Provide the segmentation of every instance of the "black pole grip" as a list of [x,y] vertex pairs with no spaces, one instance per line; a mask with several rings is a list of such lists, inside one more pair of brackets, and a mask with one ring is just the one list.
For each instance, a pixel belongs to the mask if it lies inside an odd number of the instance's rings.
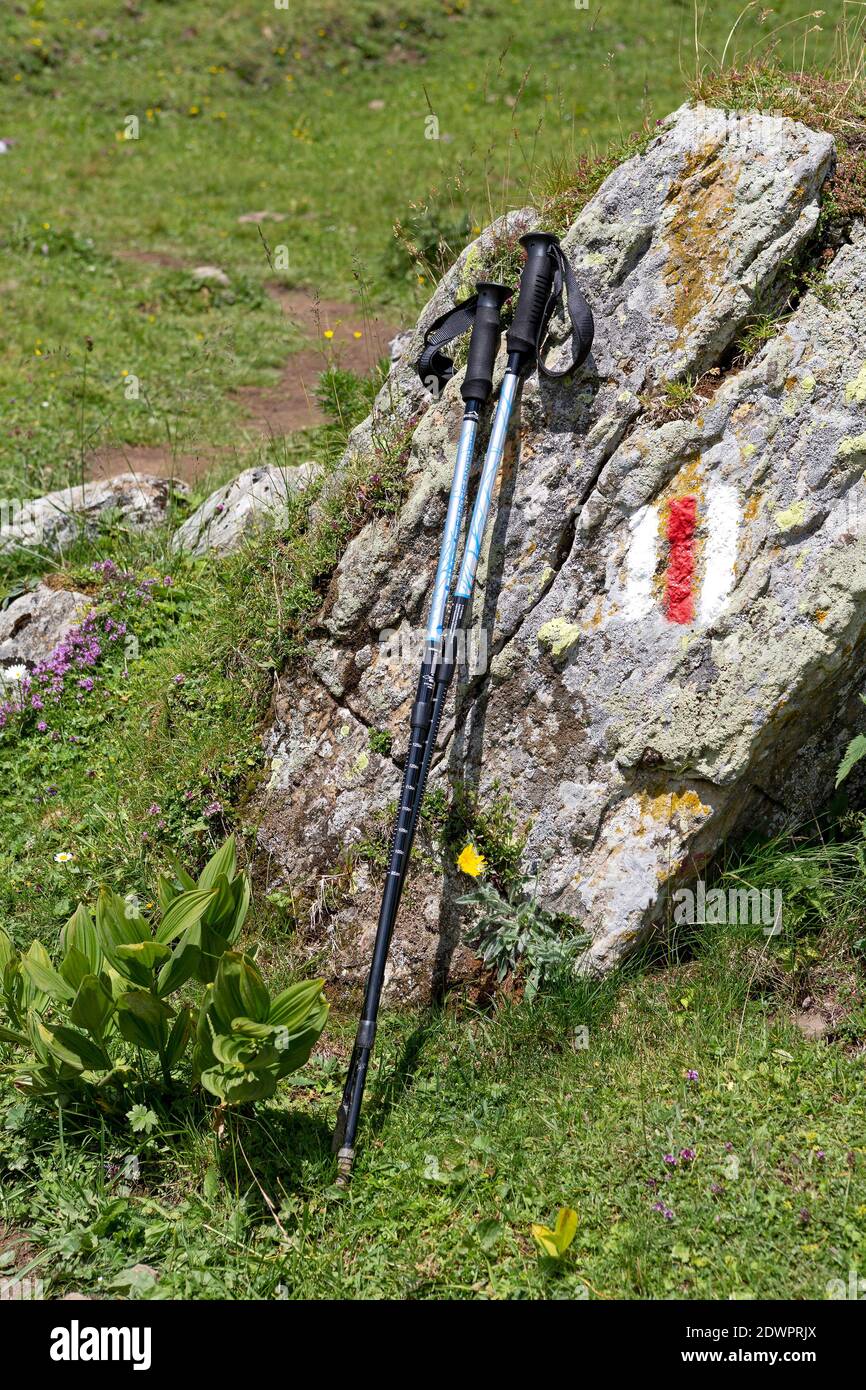
[[550,233],[530,233],[519,240],[525,249],[527,258],[521,276],[518,302],[511,327],[507,335],[508,351],[535,356],[546,317],[556,266],[551,250],[559,239]]
[[461,394],[465,402],[472,400],[486,402],[492,391],[493,369],[501,337],[501,309],[512,293],[508,287],[490,282],[480,282],[477,286],[477,305],[471,334],[465,378],[461,387]]

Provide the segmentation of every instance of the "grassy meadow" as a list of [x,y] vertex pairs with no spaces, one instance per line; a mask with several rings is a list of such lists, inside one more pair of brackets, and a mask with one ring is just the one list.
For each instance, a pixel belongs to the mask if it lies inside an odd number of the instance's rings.
[[[863,83],[852,50],[857,7],[832,2],[820,18],[790,0],[758,5],[572,0],[288,0],[21,0],[0,9],[0,494],[23,499],[88,477],[99,450],[204,451],[210,465],[179,512],[252,462],[320,461],[321,479],[279,526],[225,560],[177,557],[167,527],[141,536],[114,522],[61,556],[0,557],[0,603],[46,572],[57,585],[82,590],[136,641],[105,648],[92,693],[69,686],[48,722],[33,716],[0,729],[0,925],[20,950],[38,938],[52,954],[65,921],[106,884],[151,906],[158,874],[177,857],[193,871],[233,831],[245,861],[254,839],[244,812],[264,773],[260,739],[275,672],[291,673],[343,546],[372,515],[394,513],[404,490],[401,443],[327,489],[351,427],[366,415],[379,378],[372,349],[366,377],[346,371],[329,338],[284,314],[273,288],[305,289],[393,325],[412,321],[445,264],[493,216],[531,201],[569,207],[594,190],[612,150],[636,144],[694,89],[722,102],[784,107],[802,80],[828,70],[835,83],[812,90],[812,107],[850,145],[838,186],[843,222],[866,208]],[[731,849],[719,881],[784,889],[785,934],[686,932],[601,986],[562,980],[528,1002],[518,989],[385,1017],[379,1034],[353,1187],[335,1189],[330,1135],[355,1022],[354,1001],[335,998],[322,1044],[295,1080],[252,1114],[218,1113],[197,1094],[140,1091],[129,1114],[95,1106],[59,1109],[22,1095],[8,1083],[10,1051],[0,1039],[0,1277],[39,1277],[47,1294],[161,1298],[816,1298],[863,1266],[866,1241],[866,1148],[863,1101],[866,832],[860,810],[840,799],[827,822],[785,842]],[[251,424],[240,388],[273,388],[294,352],[320,353],[322,426],[279,438]],[[278,988],[301,973],[294,936],[309,904],[255,891],[244,940]],[[577,1235],[561,1260],[541,1254],[530,1226],[554,1223],[559,1207],[577,1210]],[[818,1037],[802,1021],[821,1004],[838,1022]],[[228,284],[196,280],[198,266],[218,266]],[[835,26],[849,19],[847,50]]]

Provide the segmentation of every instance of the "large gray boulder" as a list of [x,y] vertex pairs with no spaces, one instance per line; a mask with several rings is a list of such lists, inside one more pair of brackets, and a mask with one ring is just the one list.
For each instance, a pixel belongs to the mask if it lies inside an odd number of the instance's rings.
[[[594,938],[586,961],[593,969],[610,967],[662,919],[671,889],[697,872],[728,833],[769,823],[786,806],[817,804],[831,786],[839,740],[816,739],[816,722],[838,719],[866,671],[863,470],[866,459],[866,351],[860,341],[866,303],[866,231],[838,253],[820,295],[808,294],[756,359],[738,371],[730,368],[734,345],[750,315],[779,301],[787,267],[817,226],[821,187],[834,159],[831,137],[786,119],[685,107],[670,117],[648,149],[614,171],[562,239],[596,317],[596,343],[585,367],[564,383],[531,376],[524,385],[482,560],[471,619],[485,668],[463,679],[443,722],[432,780],[465,779],[487,797],[499,781],[528,829],[524,866],[546,908],[572,915]],[[258,809],[260,843],[271,877],[314,895],[395,797],[417,667],[399,655],[424,622],[462,410],[458,375],[435,403],[410,378],[424,325],[458,296],[480,254],[473,245],[444,280],[353,448],[363,449],[388,420],[414,421],[408,497],[399,519],[374,521],[348,546],[331,586],[304,671],[281,683],[265,744],[272,770]],[[434,874],[427,856],[410,879],[387,984],[393,998],[415,998],[446,976],[457,933],[451,865]],[[379,879],[364,864],[342,879],[345,903],[327,919],[336,976],[357,980],[378,907]],[[663,420],[664,383],[697,378],[719,368],[685,419]],[[488,245],[532,225],[530,213],[485,232]],[[551,364],[567,360],[566,326],[559,322]],[[372,751],[378,728],[394,735],[391,756]],[[809,745],[809,773],[800,778],[797,757]]]
[[109,519],[117,519],[130,529],[141,530],[158,525],[166,519],[173,497],[183,495],[189,490],[184,483],[147,474],[125,473],[114,477],[77,484],[10,507],[0,526],[0,554],[26,551],[51,553],[63,551],[79,538],[95,536]]
[[82,619],[93,605],[93,599],[78,591],[54,587],[41,581],[34,588],[15,597],[4,607],[0,609],[0,668],[8,668],[20,665],[30,668],[48,657],[54,649]]
[[225,485],[215,490],[183,523],[173,537],[173,547],[199,556],[211,551],[219,554],[225,554],[237,549],[248,534],[268,521],[275,523],[286,514],[288,501],[293,494],[306,488],[316,471],[313,464],[287,467],[255,467],[245,470]]

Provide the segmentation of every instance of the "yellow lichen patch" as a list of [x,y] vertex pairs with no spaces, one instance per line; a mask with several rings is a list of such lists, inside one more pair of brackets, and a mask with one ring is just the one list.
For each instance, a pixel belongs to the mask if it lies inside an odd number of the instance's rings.
[[847,384],[845,390],[845,395],[847,403],[856,402],[861,403],[866,402],[866,363],[864,363],[855,379]]
[[688,818],[704,817],[710,814],[711,808],[703,803],[695,791],[688,790],[681,792],[665,792],[652,797],[647,793],[640,793],[638,797],[641,819],[668,824],[677,815],[684,815]]
[[581,634],[580,628],[574,624],[570,624],[560,618],[553,618],[540,628],[537,635],[539,643],[547,647],[554,657],[560,657],[577,642]]
[[357,756],[351,769],[350,776],[359,776],[365,771],[369,764],[369,756],[366,750],[362,750]]
[[860,436],[843,438],[840,442],[837,449],[837,457],[841,458],[845,458],[862,453],[866,453],[866,433]]
[[774,518],[777,527],[783,531],[787,531],[798,525],[802,524],[805,518],[805,502],[797,501],[787,508],[776,512]]
[[715,295],[728,260],[730,241],[728,229],[733,217],[734,193],[739,176],[739,166],[731,160],[729,149],[721,159],[719,143],[711,141],[686,157],[681,175],[671,185],[667,201],[674,206],[668,233],[668,257],[663,278],[674,294],[673,321],[678,331],[675,347],[681,346],[690,323]]

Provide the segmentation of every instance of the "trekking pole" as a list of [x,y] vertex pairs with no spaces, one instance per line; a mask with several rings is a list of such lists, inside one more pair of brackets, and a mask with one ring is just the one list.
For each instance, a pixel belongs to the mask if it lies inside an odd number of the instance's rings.
[[[441,661],[437,664],[432,714],[419,776],[414,816],[410,829],[410,845],[414,838],[447,693],[456,665],[456,645],[472,590],[495,481],[502,456],[512,404],[520,376],[536,361],[540,374],[553,378],[565,377],[583,363],[590,352],[595,331],[592,314],[579,289],[570,266],[555,235],[536,232],[521,239],[528,255],[520,283],[520,294],[513,323],[506,337],[509,359],[473,513],[463,560],[455,589]],[[571,322],[573,342],[572,360],[563,370],[555,372],[545,366],[542,356],[542,345],[552,312],[564,293]],[[516,378],[510,385],[510,399],[503,404],[509,373]],[[552,272],[545,259],[553,261]]]
[[437,395],[454,373],[453,362],[441,351],[454,337],[472,327],[466,372],[461,388],[465,408],[425,637],[424,653],[411,720],[411,731],[392,843],[392,849],[364,1002],[333,1138],[333,1149],[338,1155],[338,1183],[347,1183],[354,1154],[354,1140],[373,1039],[387,956],[411,847],[410,824],[414,825],[414,809],[434,681],[433,672],[440,655],[446,607],[454,568],[480,414],[491,393],[493,368],[501,337],[501,308],[512,293],[509,287],[482,281],[475,296],[439,317],[428,329],[417,369],[422,381]]
[[[584,360],[592,346],[593,319],[555,236],[536,232],[521,239],[527,258],[521,277],[520,294],[514,320],[507,336],[508,359],[474,506],[446,634],[442,639],[444,603],[437,627],[441,640],[427,649],[411,718],[412,733],[390,862],[363,1009],[334,1136],[334,1147],[338,1154],[338,1184],[347,1186],[354,1157],[354,1143],[374,1036],[388,950],[443,707],[456,662],[456,642],[471,595],[494,488],[503,453],[510,418],[522,373],[536,361],[546,376],[564,376]],[[571,364],[555,374],[544,366],[539,353],[550,318],[565,286],[576,348]]]

